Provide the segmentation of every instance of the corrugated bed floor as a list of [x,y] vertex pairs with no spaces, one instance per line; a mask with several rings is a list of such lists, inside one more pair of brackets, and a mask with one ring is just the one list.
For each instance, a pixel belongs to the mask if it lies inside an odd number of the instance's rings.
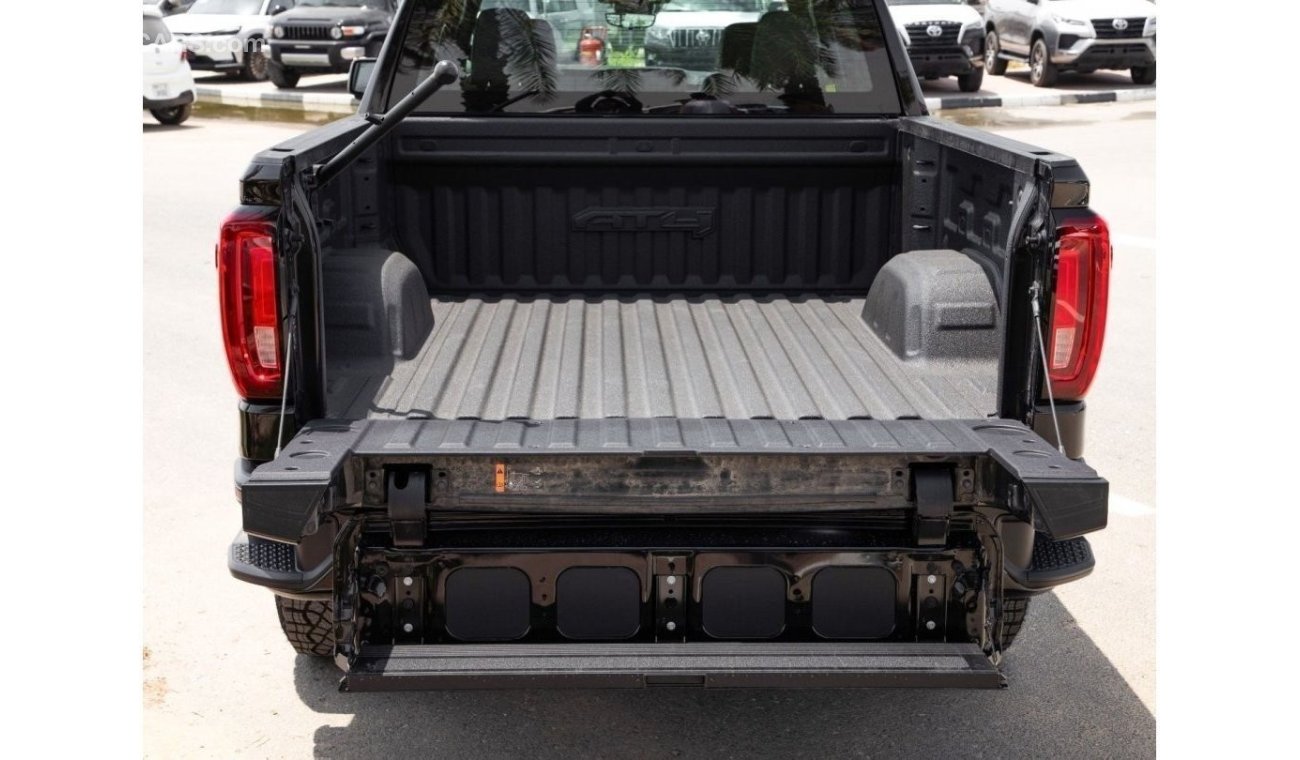
[[938,363],[899,360],[864,324],[861,299],[734,299],[608,300],[433,300],[435,328],[416,358],[390,365],[330,361],[329,413],[350,418],[431,417],[445,419],[686,418],[773,419],[967,419],[985,417],[995,410],[996,365],[992,362]]

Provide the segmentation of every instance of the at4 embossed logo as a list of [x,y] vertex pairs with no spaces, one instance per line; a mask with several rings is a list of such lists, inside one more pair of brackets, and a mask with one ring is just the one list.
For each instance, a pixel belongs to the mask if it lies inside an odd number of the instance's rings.
[[572,219],[572,227],[575,231],[592,232],[685,232],[696,238],[703,238],[714,231],[716,209],[708,207],[590,207],[578,213]]

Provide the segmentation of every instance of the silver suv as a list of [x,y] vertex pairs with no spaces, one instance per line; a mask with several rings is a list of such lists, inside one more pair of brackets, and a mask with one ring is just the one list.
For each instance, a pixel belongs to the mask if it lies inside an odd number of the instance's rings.
[[985,68],[991,75],[1005,74],[1008,61],[1017,60],[1029,63],[1031,84],[1042,87],[1053,86],[1060,71],[1094,72],[1099,69],[1128,69],[1136,84],[1154,84],[1156,80],[1156,5],[1148,0],[989,0],[985,13]]

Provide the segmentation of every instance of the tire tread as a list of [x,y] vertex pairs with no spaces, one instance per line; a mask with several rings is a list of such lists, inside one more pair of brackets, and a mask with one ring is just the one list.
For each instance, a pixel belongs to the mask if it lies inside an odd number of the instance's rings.
[[277,611],[281,628],[289,642],[298,653],[315,656],[329,656],[333,654],[334,648],[333,626],[334,619],[331,601],[304,601],[276,596]]
[[998,650],[1005,651],[1010,648],[1021,630],[1027,614],[1030,602],[1030,597],[1009,597],[1004,599],[997,625],[998,637]]

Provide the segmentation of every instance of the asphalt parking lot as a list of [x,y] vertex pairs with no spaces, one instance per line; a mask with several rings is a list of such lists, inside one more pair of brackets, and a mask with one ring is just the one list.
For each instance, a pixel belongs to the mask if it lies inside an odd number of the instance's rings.
[[[1099,568],[1090,578],[1038,599],[1005,668],[1011,687],[1000,692],[910,691],[711,691],[693,690],[340,694],[333,664],[296,656],[280,636],[270,594],[230,579],[225,568],[225,547],[239,524],[229,468],[236,451],[235,397],[225,366],[217,314],[213,245],[219,222],[237,200],[237,180],[252,154],[309,127],[197,116],[180,128],[161,127],[144,117],[145,299],[145,550],[144,747],[148,757],[686,757],[1147,757],[1155,752],[1154,537],[1155,397],[1154,102],[958,112],[960,121],[1076,156],[1092,178],[1094,207],[1107,217],[1116,241],[1106,358],[1089,399],[1088,461],[1112,481],[1112,525],[1093,540]],[[1029,87],[1022,76],[985,79],[992,87]],[[305,78],[308,87],[336,85]]]

